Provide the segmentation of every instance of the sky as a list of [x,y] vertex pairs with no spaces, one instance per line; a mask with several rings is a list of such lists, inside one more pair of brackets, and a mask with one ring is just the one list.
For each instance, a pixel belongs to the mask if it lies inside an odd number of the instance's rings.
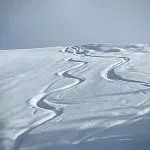
[[94,43],[150,43],[150,0],[0,0],[0,49],[32,48],[38,47],[61,46],[76,45]]

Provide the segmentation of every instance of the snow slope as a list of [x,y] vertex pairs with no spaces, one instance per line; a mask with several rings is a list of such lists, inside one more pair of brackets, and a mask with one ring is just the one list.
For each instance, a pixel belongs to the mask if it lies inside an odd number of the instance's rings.
[[150,53],[150,46],[145,44],[89,44],[79,46],[61,47],[45,48],[18,50],[1,50],[0,53],[0,138],[0,150],[47,150],[51,149],[56,150],[75,150],[84,149],[88,150],[97,149],[114,150],[118,149],[129,150],[150,150],[150,133],[149,129],[150,105]]

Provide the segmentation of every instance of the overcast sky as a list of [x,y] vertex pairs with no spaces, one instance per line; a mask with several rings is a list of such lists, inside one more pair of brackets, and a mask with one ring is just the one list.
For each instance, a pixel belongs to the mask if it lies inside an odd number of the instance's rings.
[[0,49],[26,48],[41,47],[54,46],[78,44],[95,43],[150,43],[150,0],[0,0]]

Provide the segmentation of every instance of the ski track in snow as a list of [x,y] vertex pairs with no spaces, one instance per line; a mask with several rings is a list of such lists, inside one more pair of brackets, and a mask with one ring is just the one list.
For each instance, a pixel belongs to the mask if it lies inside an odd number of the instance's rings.
[[[106,80],[108,81],[115,82],[121,80],[119,81],[127,82],[136,83],[146,87],[150,87],[150,83],[148,83],[140,81],[130,79],[126,79],[115,73],[115,69],[120,66],[129,62],[130,60],[130,58],[128,57],[116,56],[100,55],[102,56],[95,55],[97,56],[90,55],[90,50],[89,53],[87,51],[83,52],[80,52],[80,47],[78,46],[70,46],[72,47],[68,47],[65,49],[60,51],[63,52],[74,53],[75,55],[78,54],[91,57],[97,57],[106,58],[110,59],[108,58],[113,58],[122,59],[121,61],[117,62],[114,64],[107,67],[102,71],[101,72],[101,77]],[[121,50],[119,51],[121,51],[125,50],[121,48]]]
[[[63,61],[65,61],[74,65],[73,67],[70,66],[69,68],[55,73],[55,76],[58,77],[40,90],[37,95],[28,100],[27,101],[28,106],[33,109],[33,114],[31,115],[36,115],[36,111],[40,110],[48,113],[49,114],[39,120],[34,122],[26,128],[21,130],[16,136],[15,134],[15,139],[14,150],[19,150],[23,139],[27,137],[29,132],[41,125],[63,114],[66,105],[62,103],[62,104],[53,103],[49,102],[46,98],[52,94],[56,92],[62,92],[65,90],[69,89],[78,85],[86,81],[86,78],[80,77],[69,72],[78,69],[77,72],[81,73],[81,72],[86,70],[89,62],[84,61],[80,60],[74,59],[76,56],[80,56],[80,58],[85,57],[92,57],[114,59],[121,59],[120,61],[108,66],[103,70],[101,70],[100,74],[103,79],[109,82],[118,82],[116,81],[132,83],[144,86],[145,87],[150,87],[150,83],[129,79],[124,78],[117,74],[116,75],[115,69],[121,66],[126,64],[130,61],[130,57],[116,56],[103,55],[97,56],[99,55],[93,55],[94,50],[84,50],[83,52],[79,46],[71,46],[60,50],[60,52],[73,54],[73,56],[68,58],[63,59]],[[133,117],[128,120],[119,120],[109,125],[108,128],[119,125],[138,118],[149,113],[150,112],[150,108],[148,107],[149,108],[144,108],[139,110],[136,114],[137,115]],[[52,85],[56,83],[60,80],[62,80],[63,79],[71,79],[72,83],[66,85],[61,87],[59,87],[51,91],[48,91]],[[76,143],[78,143],[88,141],[97,131],[92,131],[91,134],[84,137]],[[145,104],[149,99],[147,98],[143,98],[143,101],[137,104],[135,107],[139,107]],[[117,52],[125,50],[123,49],[119,49],[121,50],[106,51],[109,52]],[[61,96],[62,94],[61,93],[57,96]]]
[[[91,55],[91,52],[88,53],[87,51],[83,52],[80,52],[80,47],[76,46],[71,46],[69,49],[69,47],[63,50],[61,50],[61,52],[65,52],[72,53],[75,55],[79,54],[79,55],[83,56],[96,57],[106,58],[110,59],[111,58],[122,59],[122,60],[105,68],[105,69],[101,71],[101,77],[106,80],[110,82],[114,82],[118,81],[127,82],[138,84],[139,84],[145,87],[150,87],[150,83],[148,83],[140,81],[130,79],[126,79],[115,73],[115,69],[129,62],[130,60],[130,58],[128,57],[116,56],[100,55],[102,56],[96,55]],[[135,122],[138,118],[139,117],[143,116],[149,113],[150,113],[150,107],[137,111],[136,116],[133,116],[132,118],[125,120],[119,120],[114,123],[113,123],[108,127],[106,129],[108,128],[110,128],[121,124],[126,123],[130,121],[131,122],[135,120]],[[91,134],[84,137],[82,139],[75,143],[78,143],[76,144],[88,141],[94,135],[98,132],[96,131],[92,131]],[[149,99],[147,98],[142,101],[143,102],[138,103],[135,107],[139,107],[145,104]],[[119,50],[121,51],[125,50],[123,49]],[[102,129],[101,131],[106,130],[104,129]],[[146,95],[142,93],[142,92],[140,93],[144,95]]]
[[[78,55],[84,56],[105,58],[112,59],[110,58],[122,59],[122,60],[105,68],[105,69],[101,71],[101,77],[106,80],[112,82],[120,81],[125,82],[129,82],[142,85],[142,86],[146,87],[150,87],[150,83],[148,83],[136,80],[128,79],[126,79],[115,73],[115,69],[123,65],[124,65],[130,61],[130,58],[128,57],[116,56],[100,55],[102,56],[96,55],[91,55],[91,51],[92,52],[95,50],[83,51],[80,52],[80,47],[78,46],[71,46],[64,49],[60,51],[62,52],[73,53],[75,55],[80,54]],[[148,99],[144,99],[141,103],[137,104],[137,106],[140,106],[148,101]],[[122,51],[122,52],[126,49],[120,48],[114,48],[119,50],[114,52],[118,52]],[[113,52],[115,51],[107,50],[109,51],[105,51],[108,52]],[[142,44],[140,50],[143,48]],[[145,93],[143,94],[142,92],[140,93],[144,95],[145,95]]]
[[130,60],[128,57],[116,57],[114,58],[119,58],[123,59],[123,60],[114,64],[109,66],[104,70],[101,72],[101,77],[105,79],[105,80],[112,81],[118,80],[118,75],[116,75],[114,70],[116,70],[114,69],[126,63]]
[[[36,112],[39,109],[44,111],[48,111],[50,114],[44,118],[35,122],[29,127],[27,129],[23,129],[20,133],[17,134],[15,139],[14,150],[19,150],[20,148],[21,141],[28,135],[28,133],[37,127],[59,116],[63,113],[65,105],[61,104],[60,105],[56,104],[51,103],[46,100],[46,96],[47,97],[56,92],[65,90],[75,86],[79,84],[80,84],[86,80],[85,78],[81,78],[73,75],[68,72],[74,69],[79,68],[83,66],[87,67],[86,66],[88,62],[77,60],[75,60],[71,58],[65,58],[67,59],[63,59],[63,60],[68,62],[79,63],[79,64],[65,70],[55,73],[55,75],[61,78],[68,78],[74,80],[74,82],[72,82],[72,84],[65,85],[67,86],[60,87],[54,90],[49,93],[47,91],[50,87],[58,81],[58,79],[57,79],[52,82],[51,82],[47,85],[41,90],[40,90],[39,94],[35,96],[29,100],[27,102],[29,106],[30,107],[34,109],[33,114],[34,116]],[[57,105],[59,106],[61,105],[62,106],[57,108]]]
[[140,81],[130,79],[126,79],[116,74],[115,71],[116,67],[118,67],[128,62],[129,61],[131,60],[127,57],[119,57],[117,58],[122,58],[123,60],[124,61],[119,62],[108,67],[101,73],[101,76],[105,79],[109,81],[120,81],[118,80],[125,82],[127,82],[136,83],[146,87],[150,87],[150,83],[148,83]]

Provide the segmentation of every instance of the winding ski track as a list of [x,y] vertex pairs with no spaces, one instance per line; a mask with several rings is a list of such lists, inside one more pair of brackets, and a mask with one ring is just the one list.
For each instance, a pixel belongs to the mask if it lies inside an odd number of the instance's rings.
[[[67,58],[62,60],[65,61],[75,63],[79,63],[79,64],[67,69],[63,70],[54,74],[59,77],[61,78],[55,80],[47,85],[41,90],[40,90],[39,94],[35,96],[28,100],[27,101],[27,105],[28,103],[29,107],[35,109],[33,115],[35,115],[35,111],[39,109],[40,110],[47,111],[51,114],[47,116],[38,121],[33,123],[28,127],[24,129],[17,134],[16,136],[13,150],[19,150],[22,142],[27,135],[34,129],[43,124],[61,115],[64,111],[64,105],[62,104],[59,105],[58,109],[56,106],[59,104],[53,104],[47,101],[46,98],[52,94],[56,92],[57,92],[68,89],[75,86],[80,84],[86,80],[85,78],[80,77],[70,74],[69,71],[79,68],[83,66],[84,68],[87,66],[88,62],[77,60],[72,59],[74,58]],[[74,82],[65,86],[59,87],[48,93],[48,89],[60,79],[62,79],[65,78],[72,79]],[[60,106],[61,105],[61,108]]]
[[[123,65],[124,65],[130,61],[130,58],[128,57],[116,56],[100,55],[92,55],[86,51],[84,52],[80,52],[80,47],[76,46],[71,46],[69,50],[69,48],[61,52],[65,52],[77,54],[91,57],[104,58],[113,59],[111,58],[121,59],[120,61],[115,63],[111,65],[110,65],[103,70],[101,72],[101,77],[105,80],[109,82],[115,82],[119,81],[124,82],[133,83],[141,85],[145,87],[150,87],[150,84],[145,82],[140,81],[131,79],[127,79],[120,76],[121,75],[116,74],[115,69]],[[145,115],[150,112],[150,108],[145,108],[143,109],[138,111],[137,114],[136,114],[128,120],[121,122],[116,123],[114,126],[120,125],[121,124],[126,123],[133,120],[138,118],[138,116],[142,116]],[[94,130],[91,134],[84,137],[78,142],[80,143],[85,142],[89,139],[95,134],[97,133],[97,129],[95,132]],[[141,106],[149,100],[146,98],[140,103],[136,106],[134,107],[138,107]],[[124,49],[120,50],[123,51],[123,50]]]
[[[72,49],[73,49],[73,53],[76,54],[92,57],[103,58],[109,58],[107,59],[112,58],[121,59],[121,61],[117,62],[116,63],[111,65],[107,67],[103,70],[101,72],[101,77],[106,80],[109,81],[113,82],[117,81],[128,82],[139,84],[145,87],[150,87],[150,83],[145,82],[136,80],[128,79],[124,78],[117,74],[116,75],[115,69],[123,65],[124,65],[130,61],[130,58],[129,57],[117,56],[112,56],[104,55],[98,56],[100,55],[95,55],[95,56],[90,54],[90,51],[89,54],[87,50],[83,52],[81,51],[80,53],[80,47],[78,46],[71,46],[70,49]],[[62,52],[67,52],[72,53],[69,50],[69,48],[68,48],[64,51]],[[118,50],[118,52],[123,51],[123,49],[119,50],[121,51]],[[108,50],[107,53],[109,52]],[[111,53],[111,50],[110,51]]]
[[[86,67],[88,63],[89,62],[79,60],[75,60],[75,59],[71,57],[72,58],[66,58],[62,60],[65,61],[78,64],[74,66],[56,73],[54,74],[59,77],[59,78],[51,82],[42,89],[39,93],[39,94],[33,97],[27,101],[28,105],[32,108],[36,110],[40,110],[47,111],[51,114],[46,117],[45,117],[38,121],[33,123],[28,127],[27,128],[22,130],[16,137],[14,146],[13,150],[19,150],[21,142],[28,134],[30,132],[34,129],[43,124],[61,115],[64,111],[64,106],[65,105],[61,104],[57,108],[57,104],[53,104],[47,101],[46,98],[52,94],[56,92],[62,91],[83,83],[86,79],[82,77],[76,76],[70,73],[71,70],[74,70],[81,67]],[[115,69],[129,62],[131,58],[126,57],[116,56],[110,56],[106,55],[96,56],[91,55],[90,51],[80,51],[80,47],[78,46],[72,46],[64,49],[59,52],[69,53],[73,53],[75,55],[83,56],[94,57],[113,58],[121,59],[121,61],[115,63],[107,67],[103,70],[101,72],[101,77],[106,80],[110,82],[122,81],[123,82],[129,82],[139,84],[146,87],[150,87],[150,84],[145,82],[130,79],[126,79],[116,74]],[[71,79],[73,82],[64,86],[60,87],[57,88],[52,91],[48,92],[48,90],[50,87],[61,79],[63,79],[63,78],[67,79]],[[90,136],[88,136],[84,138],[83,137],[83,141],[87,140]],[[140,104],[138,105],[140,105],[146,102],[145,101]]]

